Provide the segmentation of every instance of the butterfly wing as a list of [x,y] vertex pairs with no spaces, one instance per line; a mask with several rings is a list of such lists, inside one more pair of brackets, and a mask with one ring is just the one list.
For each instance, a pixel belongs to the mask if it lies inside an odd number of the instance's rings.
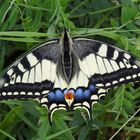
[[53,89],[56,73],[56,64],[58,60],[59,54],[59,49],[60,51],[58,40],[52,40],[45,43],[43,44],[26,54],[9,67],[0,80],[0,100],[13,99],[19,99],[23,98],[26,99],[30,98],[35,99],[39,99],[45,94],[46,94]]
[[[93,104],[99,100],[101,96],[103,96],[107,93],[108,89],[113,88],[122,84],[126,84],[130,82],[135,82],[140,81],[140,62],[123,50],[102,42],[91,39],[81,38],[75,38],[77,39],[73,39],[73,50],[78,59],[80,71],[79,69],[79,75],[80,75],[81,72],[83,76],[79,76],[79,80],[80,81],[84,81],[82,86],[93,85],[96,89],[93,95],[91,95],[90,100],[87,105],[89,110],[90,110],[91,103]],[[85,77],[83,78],[89,80],[81,80],[81,77]]]

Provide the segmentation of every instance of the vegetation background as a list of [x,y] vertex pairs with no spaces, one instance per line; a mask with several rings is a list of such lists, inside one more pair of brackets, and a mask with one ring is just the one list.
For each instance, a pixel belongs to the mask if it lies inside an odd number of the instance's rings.
[[[44,41],[48,38],[53,38],[60,37],[61,33],[65,27],[70,29],[71,36],[92,36],[93,38],[102,40],[111,43],[116,44],[117,47],[121,47],[135,56],[140,56],[140,0],[1,0],[0,3],[0,71],[2,72],[8,65],[14,61],[23,53],[29,50],[36,45]],[[140,108],[140,86],[133,86],[129,84],[125,86],[123,85],[117,89],[111,90],[107,96],[93,107],[93,122],[89,124],[88,121],[86,112],[83,110],[77,110],[73,112],[58,111],[54,113],[52,126],[49,125],[46,108],[42,107],[35,101],[23,101],[13,100],[0,102],[0,140],[62,140],[106,140],[110,139],[117,140],[140,140],[140,113],[138,113],[130,119],[128,123],[123,126],[124,123],[128,121],[131,116]],[[117,132],[120,127],[121,131]],[[116,131],[117,135],[114,135]]]

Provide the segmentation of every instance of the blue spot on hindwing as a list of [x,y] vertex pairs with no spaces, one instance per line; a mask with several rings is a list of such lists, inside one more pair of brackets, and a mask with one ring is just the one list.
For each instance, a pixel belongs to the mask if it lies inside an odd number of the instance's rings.
[[83,91],[80,87],[79,89],[77,89],[75,93],[75,97],[74,97],[76,101],[84,100],[83,99]]
[[64,102],[64,95],[62,91],[60,90],[62,89],[57,89],[56,91],[52,92],[49,93],[47,99],[48,97],[48,101],[51,102],[57,103],[58,102]]
[[60,89],[58,89],[57,91],[56,89],[55,96],[55,100],[59,102],[59,101],[63,101],[64,99],[64,95]]
[[54,102],[55,101],[55,97],[54,92],[50,92],[48,95],[48,99],[50,102]]
[[86,99],[90,99],[90,90],[84,90],[83,95],[84,93],[84,98]]
[[92,92],[96,91],[96,89],[94,85],[89,85],[88,90],[89,88],[90,92]]

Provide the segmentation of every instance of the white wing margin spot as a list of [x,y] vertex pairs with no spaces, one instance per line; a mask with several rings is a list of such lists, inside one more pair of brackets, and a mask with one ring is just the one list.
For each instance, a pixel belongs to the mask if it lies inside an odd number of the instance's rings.
[[44,95],[49,93],[49,90],[45,90],[41,93]]

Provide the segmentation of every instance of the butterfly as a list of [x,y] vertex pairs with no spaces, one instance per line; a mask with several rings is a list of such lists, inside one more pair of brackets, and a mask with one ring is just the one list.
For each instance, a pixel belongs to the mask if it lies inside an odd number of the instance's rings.
[[109,89],[116,87],[122,84],[126,84],[130,82],[135,82],[140,81],[140,61],[136,59],[125,51],[114,46],[103,42],[87,38],[71,38],[68,31],[64,31],[60,39],[54,39],[50,40],[27,53],[10,66],[3,75],[0,79],[0,100],[17,99],[31,99],[38,100],[42,106],[48,107],[48,117],[51,124],[52,120],[52,116],[55,111],[59,109],[72,110],[79,108],[84,108],[87,112],[91,120],[92,116],[92,108],[93,104],[97,102],[102,96],[105,96]]

